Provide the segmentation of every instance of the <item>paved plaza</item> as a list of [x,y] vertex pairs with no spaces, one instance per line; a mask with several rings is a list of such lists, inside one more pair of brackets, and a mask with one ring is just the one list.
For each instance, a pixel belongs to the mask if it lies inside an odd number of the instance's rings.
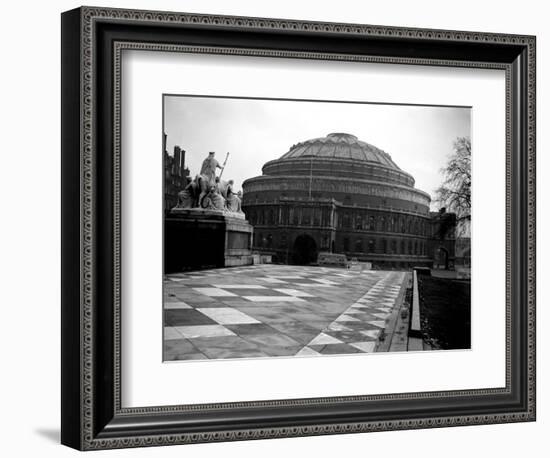
[[335,268],[276,265],[265,264],[252,266],[217,269],[166,275],[164,285],[164,361],[214,359],[319,356],[331,354],[369,353],[382,349],[380,342],[388,334],[392,321],[400,307],[408,274],[404,272],[382,271],[355,271]]

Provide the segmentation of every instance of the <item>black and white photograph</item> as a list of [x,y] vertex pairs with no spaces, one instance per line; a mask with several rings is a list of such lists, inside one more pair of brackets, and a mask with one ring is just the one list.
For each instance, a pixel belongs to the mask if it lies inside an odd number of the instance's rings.
[[471,138],[471,107],[372,103],[365,101],[297,100],[175,94],[164,94],[162,140],[164,197],[163,226],[163,362],[252,358],[295,357],[471,349],[471,309],[470,305],[472,201],[471,155],[475,154]]

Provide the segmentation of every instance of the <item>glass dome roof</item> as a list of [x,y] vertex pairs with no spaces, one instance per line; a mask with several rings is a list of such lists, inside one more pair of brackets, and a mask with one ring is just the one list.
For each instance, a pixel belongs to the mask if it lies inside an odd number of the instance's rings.
[[356,136],[345,133],[330,133],[325,137],[315,138],[293,145],[288,152],[281,157],[280,160],[305,158],[316,157],[326,159],[343,159],[377,163],[396,170],[401,170],[393,161],[389,154],[370,144],[360,140]]

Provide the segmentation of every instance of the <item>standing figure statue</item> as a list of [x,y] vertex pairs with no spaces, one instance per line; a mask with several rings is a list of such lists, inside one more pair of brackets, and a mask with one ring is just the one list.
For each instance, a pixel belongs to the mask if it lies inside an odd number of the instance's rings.
[[201,168],[200,174],[205,181],[209,189],[212,186],[216,186],[216,168],[223,169],[215,158],[215,152],[209,152],[208,156],[203,162]]

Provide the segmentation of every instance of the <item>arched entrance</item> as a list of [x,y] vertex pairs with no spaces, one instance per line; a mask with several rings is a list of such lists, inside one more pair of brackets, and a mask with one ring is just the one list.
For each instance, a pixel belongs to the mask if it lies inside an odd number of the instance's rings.
[[317,261],[317,245],[314,239],[308,235],[304,234],[297,237],[294,243],[293,251],[292,256],[292,260],[293,264],[301,265],[305,265],[313,263]]

